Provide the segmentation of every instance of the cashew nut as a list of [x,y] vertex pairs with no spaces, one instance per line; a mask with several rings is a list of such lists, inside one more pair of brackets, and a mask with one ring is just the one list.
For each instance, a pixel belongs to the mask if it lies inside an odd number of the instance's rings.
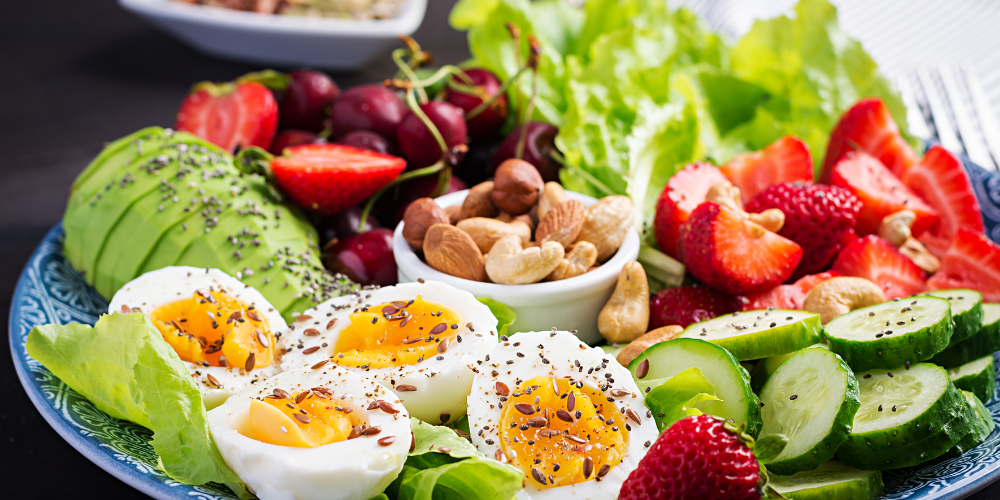
[[835,277],[821,283],[812,288],[805,298],[803,307],[806,311],[820,314],[821,322],[824,324],[841,315],[857,309],[885,302],[886,298],[881,288],[867,279],[854,277]]
[[598,329],[602,336],[610,342],[629,342],[641,336],[647,330],[650,313],[648,284],[645,272],[640,264],[636,261],[631,261],[626,263],[621,272],[614,292],[600,313],[598,319]]
[[525,223],[534,232],[535,222],[529,214],[525,214],[517,216],[513,216],[507,213],[501,212],[495,219],[503,222],[508,223],[515,221],[520,221]]
[[543,190],[539,198],[537,206],[537,212],[539,219],[543,218],[550,209],[568,200],[568,198],[562,186],[556,182],[549,182],[544,185]]
[[547,276],[545,280],[554,281],[571,278],[585,273],[596,263],[597,257],[597,248],[589,242],[582,241],[573,245],[572,248],[561,261],[554,271]]
[[929,274],[935,274],[940,269],[940,260],[929,252],[917,239],[912,236],[911,228],[916,218],[915,213],[909,210],[903,210],[887,216],[882,220],[878,228],[878,235],[898,248],[902,254],[911,259],[916,265]]
[[515,235],[507,235],[495,242],[486,258],[485,266],[487,275],[493,282],[501,284],[526,284],[538,282],[551,273],[560,263],[564,256],[563,246],[555,242],[547,242],[538,247],[522,248],[521,239]]
[[748,213],[744,210],[741,195],[740,189],[732,184],[728,181],[723,181],[712,186],[709,190],[706,196],[706,201],[711,201],[731,209],[735,211],[747,219],[759,225],[770,232],[776,233],[780,231],[783,226],[786,218],[781,210],[774,208],[766,210],[760,213]]
[[663,342],[675,339],[683,332],[684,328],[678,325],[669,325],[663,327],[657,328],[642,335],[624,347],[618,354],[616,358],[619,363],[626,367],[641,353],[653,345]]
[[598,260],[603,262],[612,256],[621,245],[631,227],[633,215],[633,207],[631,201],[627,196],[615,195],[603,198],[588,208],[584,222],[575,242],[586,241],[595,245],[598,250]]
[[517,235],[523,244],[530,242],[532,233],[531,228],[521,220],[515,220],[509,223],[496,219],[480,217],[474,217],[459,221],[456,226],[470,235],[477,246],[483,254],[488,253],[495,243],[505,235]]

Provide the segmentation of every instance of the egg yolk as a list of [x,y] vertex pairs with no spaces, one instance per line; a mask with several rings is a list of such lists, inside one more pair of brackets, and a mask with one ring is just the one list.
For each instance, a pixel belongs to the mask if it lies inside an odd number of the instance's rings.
[[517,385],[503,404],[501,415],[500,445],[509,462],[523,470],[526,480],[537,489],[543,489],[573,484],[601,478],[620,463],[628,447],[628,433],[623,416],[613,403],[609,403],[602,393],[581,384],[571,385],[569,380],[537,377]]
[[238,431],[257,441],[283,446],[311,448],[347,440],[361,435],[367,428],[354,413],[354,409],[337,399],[313,390],[293,394],[278,391],[264,398],[252,400],[248,415],[248,425]]
[[461,322],[461,317],[456,311],[441,305],[425,301],[418,295],[414,300],[385,303],[358,310],[350,315],[350,324],[341,331],[332,360],[341,365],[372,368],[383,368],[391,366],[412,365],[441,354],[455,341]]
[[273,359],[274,337],[265,318],[256,309],[221,291],[198,290],[189,298],[179,300],[157,307],[150,315],[151,320],[182,360],[206,366],[236,367],[248,370],[269,366]]

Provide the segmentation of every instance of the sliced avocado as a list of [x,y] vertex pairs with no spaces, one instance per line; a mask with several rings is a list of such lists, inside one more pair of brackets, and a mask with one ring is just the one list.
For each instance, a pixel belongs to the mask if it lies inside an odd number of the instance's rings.
[[[140,131],[110,144],[83,172],[88,174],[86,180],[77,179],[74,183],[63,219],[63,224],[66,235],[65,254],[72,265],[79,270],[86,271],[93,262],[83,260],[84,245],[77,243],[85,237],[87,226],[90,222],[92,214],[90,210],[106,196],[113,196],[108,194],[114,186],[120,182],[126,171],[133,170],[133,165],[143,163],[159,154],[160,148],[166,144],[167,137],[161,128],[149,128]],[[89,283],[91,277],[85,275]]]
[[230,191],[232,181],[238,177],[233,171],[221,171],[204,179],[202,170],[195,170],[192,175],[187,175],[183,180],[173,177],[168,181],[164,179],[160,188],[148,193],[128,210],[107,236],[95,268],[94,288],[104,296],[111,296],[123,285],[138,275],[138,271],[148,256],[156,247],[165,231],[179,224],[188,224],[203,217],[201,213],[222,208],[233,196]]

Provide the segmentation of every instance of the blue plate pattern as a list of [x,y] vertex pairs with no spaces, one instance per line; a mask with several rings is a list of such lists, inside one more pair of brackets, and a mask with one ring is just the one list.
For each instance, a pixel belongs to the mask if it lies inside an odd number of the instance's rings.
[[[97,409],[27,354],[24,343],[32,328],[41,324],[78,322],[92,324],[107,310],[107,303],[83,279],[64,258],[62,250],[63,229],[59,223],[50,231],[32,255],[18,282],[12,303],[9,326],[10,342],[16,371],[31,400],[49,424],[76,449],[103,469],[139,490],[157,499],[237,500],[225,486],[212,484],[197,486],[186,485],[171,479],[156,467],[157,459],[150,443],[151,431],[129,422],[114,419]],[[951,500],[965,497],[1000,477],[1000,424],[985,442],[962,456],[934,464],[884,472],[885,499]],[[977,166],[963,156],[963,160],[980,203],[987,234],[992,240],[1000,242],[1000,175]],[[987,405],[995,422],[1000,422],[1000,393],[996,393]]]

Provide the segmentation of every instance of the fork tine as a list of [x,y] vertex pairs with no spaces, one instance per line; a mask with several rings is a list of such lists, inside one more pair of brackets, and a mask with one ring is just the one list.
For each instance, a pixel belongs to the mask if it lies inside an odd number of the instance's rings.
[[977,125],[965,102],[964,97],[955,80],[952,69],[945,65],[938,66],[938,72],[945,90],[945,96],[950,103],[951,109],[959,130],[964,147],[970,159],[975,163],[994,171],[996,167],[983,141],[978,134]]
[[[979,124],[985,140],[994,160],[1000,161],[1000,125],[992,107],[989,102],[973,68],[969,63],[965,63],[962,67],[965,79]],[[984,164],[984,168],[990,168]],[[997,165],[994,164],[994,171]]]
[[929,126],[923,115],[918,104],[910,83],[909,75],[901,75],[895,81],[896,86],[900,93],[903,101],[907,109],[907,123],[911,134],[924,140],[930,139],[932,136]]
[[962,145],[957,136],[939,92],[934,82],[931,77],[929,70],[925,67],[921,67],[917,69],[918,79],[921,85],[930,110],[938,138],[944,148],[956,153],[960,153],[964,152]]

